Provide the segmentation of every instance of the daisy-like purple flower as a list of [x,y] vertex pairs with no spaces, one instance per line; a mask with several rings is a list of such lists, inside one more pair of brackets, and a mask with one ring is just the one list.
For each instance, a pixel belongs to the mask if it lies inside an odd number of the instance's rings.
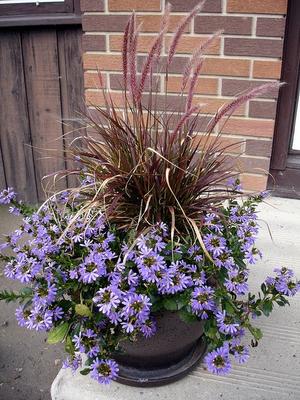
[[247,362],[250,356],[250,354],[249,347],[241,344],[240,341],[240,340],[235,339],[231,342],[230,347],[230,351],[238,362],[238,363],[243,364]]
[[194,313],[198,315],[203,311],[207,311],[212,310],[215,308],[215,303],[213,299],[214,294],[214,290],[211,287],[207,286],[202,286],[195,288],[191,296],[191,306]]
[[242,295],[246,293],[248,289],[248,285],[247,281],[248,275],[248,270],[240,271],[237,269],[233,269],[228,271],[228,278],[226,278],[224,284],[227,289],[237,295]]
[[226,241],[224,237],[215,235],[216,234],[206,234],[203,239],[205,245],[207,250],[215,257],[217,257],[221,255],[226,249]]
[[227,314],[225,310],[222,311],[224,312],[219,311],[215,314],[218,328],[220,332],[226,334],[233,335],[238,332],[239,325],[234,320],[232,316],[228,315]]
[[26,326],[30,329],[34,329],[37,331],[45,331],[49,330],[52,326],[53,322],[53,312],[50,310],[39,305],[36,305],[31,311],[30,316],[26,324]]
[[34,303],[37,304],[44,306],[49,305],[55,301],[57,293],[57,287],[53,284],[48,284],[48,286],[46,287],[40,285],[35,288],[35,293],[33,299]]
[[111,288],[101,288],[96,294],[96,295],[93,299],[93,301],[97,306],[102,313],[109,316],[110,312],[114,309],[117,308],[120,302],[120,299],[116,291]]
[[73,357],[69,357],[65,360],[64,360],[62,364],[62,368],[69,368],[71,369],[73,374],[75,374],[76,370],[80,367],[82,366],[82,359],[80,355],[76,355]]
[[117,363],[113,360],[106,359],[102,360],[98,358],[97,357],[91,365],[91,378],[94,379],[100,383],[107,384],[109,384],[111,381],[116,379],[118,375],[119,368]]
[[134,316],[138,321],[142,323],[146,321],[149,317],[151,304],[150,300],[146,295],[138,294],[132,294],[123,300],[123,306],[122,315],[127,319]]
[[231,365],[229,357],[229,350],[227,345],[225,345],[207,354],[204,359],[207,369],[211,372],[218,375],[225,375],[229,373],[231,369]]
[[14,200],[16,199],[16,194],[12,188],[11,187],[7,187],[9,188],[5,189],[1,192],[0,193],[0,204],[5,205],[10,203]]
[[29,309],[25,309],[23,308],[25,307],[21,306],[16,309],[15,314],[17,321],[18,325],[21,327],[29,326],[28,325],[29,319],[31,312]]
[[141,325],[140,330],[144,337],[149,338],[153,336],[156,333],[157,329],[156,323],[154,319],[152,318],[150,318]]

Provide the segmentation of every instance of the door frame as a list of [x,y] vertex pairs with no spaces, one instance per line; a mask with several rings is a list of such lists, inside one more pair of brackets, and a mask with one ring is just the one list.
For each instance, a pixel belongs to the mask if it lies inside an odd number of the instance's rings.
[[287,197],[300,198],[300,151],[292,151],[290,147],[292,139],[298,93],[300,69],[300,0],[289,0],[288,4],[283,53],[283,61],[281,75],[281,81],[286,84],[281,88],[278,99],[274,134],[270,167],[270,175],[268,181],[268,188],[274,190],[274,195]]

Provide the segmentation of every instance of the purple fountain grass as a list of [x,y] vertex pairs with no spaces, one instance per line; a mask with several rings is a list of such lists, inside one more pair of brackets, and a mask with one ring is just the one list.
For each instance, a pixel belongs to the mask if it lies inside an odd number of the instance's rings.
[[285,83],[279,82],[269,82],[271,83],[266,83],[254,88],[248,90],[241,94],[235,99],[231,102],[223,105],[216,113],[208,125],[208,131],[211,131],[224,116],[228,117],[232,115],[234,111],[240,107],[244,103],[265,93],[275,89],[279,89]]
[[203,0],[195,6],[193,10],[185,17],[179,25],[175,32],[169,48],[168,56],[167,65],[170,65],[175,54],[178,43],[185,29],[192,20],[195,15],[200,12],[204,5],[206,1],[204,0]]
[[128,68],[128,60],[127,56],[128,52],[128,42],[129,32],[131,24],[131,19],[129,19],[126,25],[123,38],[122,55],[123,76],[124,83],[124,87],[125,91],[127,88],[127,84]]
[[204,60],[202,57],[195,66],[192,78],[190,82],[190,86],[189,89],[186,104],[186,111],[187,111],[191,108],[194,92],[195,86],[199,75],[203,65]]
[[216,32],[203,43],[200,46],[193,54],[188,63],[186,64],[185,69],[183,74],[182,85],[181,91],[183,91],[185,88],[189,79],[192,69],[198,62],[200,58],[204,55],[206,51],[211,45],[223,32],[223,30],[220,30]]
[[[105,213],[107,220],[122,228],[142,230],[147,228],[149,224],[164,222],[175,226],[178,233],[188,230],[192,222],[201,227],[204,212],[218,212],[221,203],[234,194],[224,185],[227,179],[238,175],[235,159],[229,155],[231,145],[224,145],[220,139],[220,133],[215,129],[217,124],[225,115],[229,116],[241,105],[250,99],[280,85],[276,83],[271,83],[249,90],[230,103],[225,105],[219,109],[209,123],[202,123],[201,105],[193,105],[195,86],[205,60],[204,53],[221,32],[216,32],[194,52],[183,72],[184,85],[189,81],[188,95],[181,93],[175,110],[166,108],[169,100],[172,108],[172,97],[168,97],[167,84],[164,99],[158,87],[154,90],[152,84],[157,72],[164,75],[164,82],[167,83],[168,68],[176,52],[177,46],[185,28],[202,7],[205,2],[200,2],[182,21],[173,35],[166,63],[161,53],[163,41],[168,28],[170,6],[168,5],[162,18],[161,26],[142,67],[139,82],[137,78],[137,45],[139,30],[136,26],[136,15],[132,14],[125,28],[123,43],[124,104],[121,113],[107,89],[103,89],[106,105],[105,109],[94,104],[93,113],[87,113],[86,121],[89,128],[97,134],[92,137],[88,136],[83,139],[85,146],[78,146],[72,151],[80,162],[80,174],[83,167],[96,180],[93,185],[82,186],[79,194],[76,190],[73,194],[87,204],[86,210],[95,207],[99,208]],[[145,85],[149,79],[149,89]]]
[[168,4],[162,20],[161,28],[159,33],[154,41],[150,50],[147,58],[142,70],[140,82],[137,94],[137,101],[140,102],[141,98],[150,69],[153,67],[155,60],[158,60],[161,54],[162,46],[164,35],[168,27],[170,9],[170,5]]

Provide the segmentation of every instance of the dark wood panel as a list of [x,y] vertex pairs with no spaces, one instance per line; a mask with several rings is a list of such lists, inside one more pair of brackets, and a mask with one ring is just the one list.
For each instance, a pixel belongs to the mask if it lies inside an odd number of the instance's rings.
[[[26,82],[28,107],[31,127],[31,135],[34,152],[34,161],[35,165],[38,195],[39,199],[45,198],[40,182],[44,176],[60,171],[65,169],[65,162],[63,156],[63,142],[61,120],[61,109],[59,75],[58,62],[57,39],[56,30],[45,30],[42,29],[22,32],[25,78]],[[66,186],[66,180],[62,179],[56,187],[58,189]]]
[[32,154],[30,132],[30,125],[28,120],[27,103],[23,71],[22,51],[21,44],[21,38],[19,32],[7,32],[1,33],[0,48],[0,90],[1,94],[0,111],[0,125],[2,154],[5,170],[6,182],[8,186],[13,186],[20,196],[27,201],[37,202],[37,194],[34,167]]
[[300,67],[300,44],[299,40],[300,34],[300,4],[299,0],[289,0],[285,33],[283,56],[283,62],[281,76],[281,81],[287,84],[281,88],[279,95],[277,107],[277,113],[273,143],[271,162],[271,168],[275,170],[284,170],[287,165],[287,158],[290,151],[290,144],[293,128],[295,108],[295,104],[297,97],[297,85]]
[[19,16],[0,16],[0,28],[28,27],[29,26],[48,26],[71,25],[81,25],[81,15],[76,14],[72,13],[73,14],[62,14],[42,15],[36,16],[38,15],[30,15],[30,14]]
[[1,190],[7,187],[5,175],[3,160],[1,148],[0,146],[0,190]]
[[[85,135],[85,131],[80,120],[81,115],[84,111],[83,83],[82,64],[82,54],[81,41],[82,33],[81,29],[65,29],[57,31],[59,58],[60,81],[61,89],[62,113],[64,139],[64,143],[66,151],[67,161],[67,168],[70,170],[74,169],[75,165],[68,156],[68,149],[75,138],[81,136]],[[72,186],[77,183],[75,178],[70,175],[67,178],[68,182],[68,186]]]

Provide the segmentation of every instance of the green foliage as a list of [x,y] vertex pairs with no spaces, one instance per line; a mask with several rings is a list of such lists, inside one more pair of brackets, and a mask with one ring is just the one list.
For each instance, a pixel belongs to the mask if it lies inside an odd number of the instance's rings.
[[78,315],[82,316],[91,317],[92,315],[92,313],[88,306],[87,306],[83,304],[76,304],[75,307],[75,311]]
[[19,293],[13,291],[7,290],[0,291],[0,300],[2,300],[8,303],[11,302],[20,301],[18,302],[22,303],[27,300],[32,298],[33,291],[32,289],[28,287],[23,287]]
[[59,325],[55,327],[49,332],[47,340],[47,343],[51,344],[55,344],[64,340],[69,330],[70,326],[68,322],[64,322]]

